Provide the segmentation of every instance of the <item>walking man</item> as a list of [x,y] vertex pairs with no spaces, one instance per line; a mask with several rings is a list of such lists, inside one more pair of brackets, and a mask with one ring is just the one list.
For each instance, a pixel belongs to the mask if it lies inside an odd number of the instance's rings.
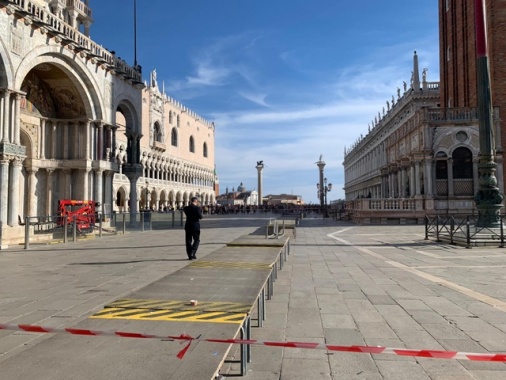
[[202,219],[203,215],[201,207],[199,205],[199,199],[196,197],[192,197],[189,205],[184,208],[184,212],[186,217],[185,230],[186,251],[188,256],[188,260],[196,259],[196,253],[199,245],[200,239],[200,224],[199,220]]

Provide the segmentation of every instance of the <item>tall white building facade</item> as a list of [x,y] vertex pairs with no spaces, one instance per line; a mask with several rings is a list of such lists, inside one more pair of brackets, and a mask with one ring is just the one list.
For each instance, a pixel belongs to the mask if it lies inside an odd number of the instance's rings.
[[[413,61],[413,73],[409,85],[404,82],[404,87],[386,103],[386,109],[376,117],[366,136],[361,136],[353,146],[345,150],[344,168],[345,172],[345,194],[348,212],[355,221],[365,223],[421,223],[425,215],[469,214],[475,212],[474,196],[478,188],[478,165],[479,145],[477,109],[472,107],[440,108],[439,82],[427,82],[427,70],[423,69],[421,81],[416,51]],[[498,168],[498,181],[503,192],[501,134],[499,117],[495,111],[494,126]]]
[[197,192],[208,203],[213,202],[214,170],[214,126],[159,90],[155,75],[148,84],[143,82],[140,66],[132,67],[89,38],[93,15],[87,1],[39,0],[0,0],[0,247],[23,238],[24,230],[18,222],[28,216],[55,215],[59,199],[94,200],[101,203],[101,212],[124,211],[136,212],[141,208],[171,205],[175,208]]

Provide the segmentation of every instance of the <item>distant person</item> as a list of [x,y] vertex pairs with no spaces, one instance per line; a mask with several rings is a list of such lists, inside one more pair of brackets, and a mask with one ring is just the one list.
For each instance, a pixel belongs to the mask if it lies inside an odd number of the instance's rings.
[[185,230],[185,234],[186,250],[189,260],[197,259],[196,254],[199,246],[200,238],[200,219],[202,219],[203,215],[201,207],[199,205],[199,199],[196,197],[192,197],[189,205],[184,208],[184,212],[186,217]]

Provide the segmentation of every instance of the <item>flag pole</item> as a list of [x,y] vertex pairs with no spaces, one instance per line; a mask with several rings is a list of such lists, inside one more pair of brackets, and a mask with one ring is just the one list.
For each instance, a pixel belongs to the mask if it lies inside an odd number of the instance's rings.
[[134,68],[137,68],[137,13],[136,0],[134,0]]

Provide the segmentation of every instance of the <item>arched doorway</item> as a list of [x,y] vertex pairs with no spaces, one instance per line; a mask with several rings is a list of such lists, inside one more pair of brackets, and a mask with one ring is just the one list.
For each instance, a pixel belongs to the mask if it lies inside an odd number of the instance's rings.
[[90,183],[93,174],[81,163],[90,158],[91,145],[89,137],[91,126],[87,112],[88,107],[83,97],[84,90],[75,84],[80,82],[72,77],[72,71],[55,63],[40,63],[28,71],[21,84],[21,90],[26,94],[20,102],[21,143],[30,154],[30,159],[25,161],[23,167],[24,187],[35,191],[24,192],[24,215],[51,215],[56,212],[58,199],[93,199]]
[[456,196],[471,196],[474,194],[473,177],[473,158],[472,153],[467,147],[458,147],[453,151],[452,156],[453,187],[455,197]]

